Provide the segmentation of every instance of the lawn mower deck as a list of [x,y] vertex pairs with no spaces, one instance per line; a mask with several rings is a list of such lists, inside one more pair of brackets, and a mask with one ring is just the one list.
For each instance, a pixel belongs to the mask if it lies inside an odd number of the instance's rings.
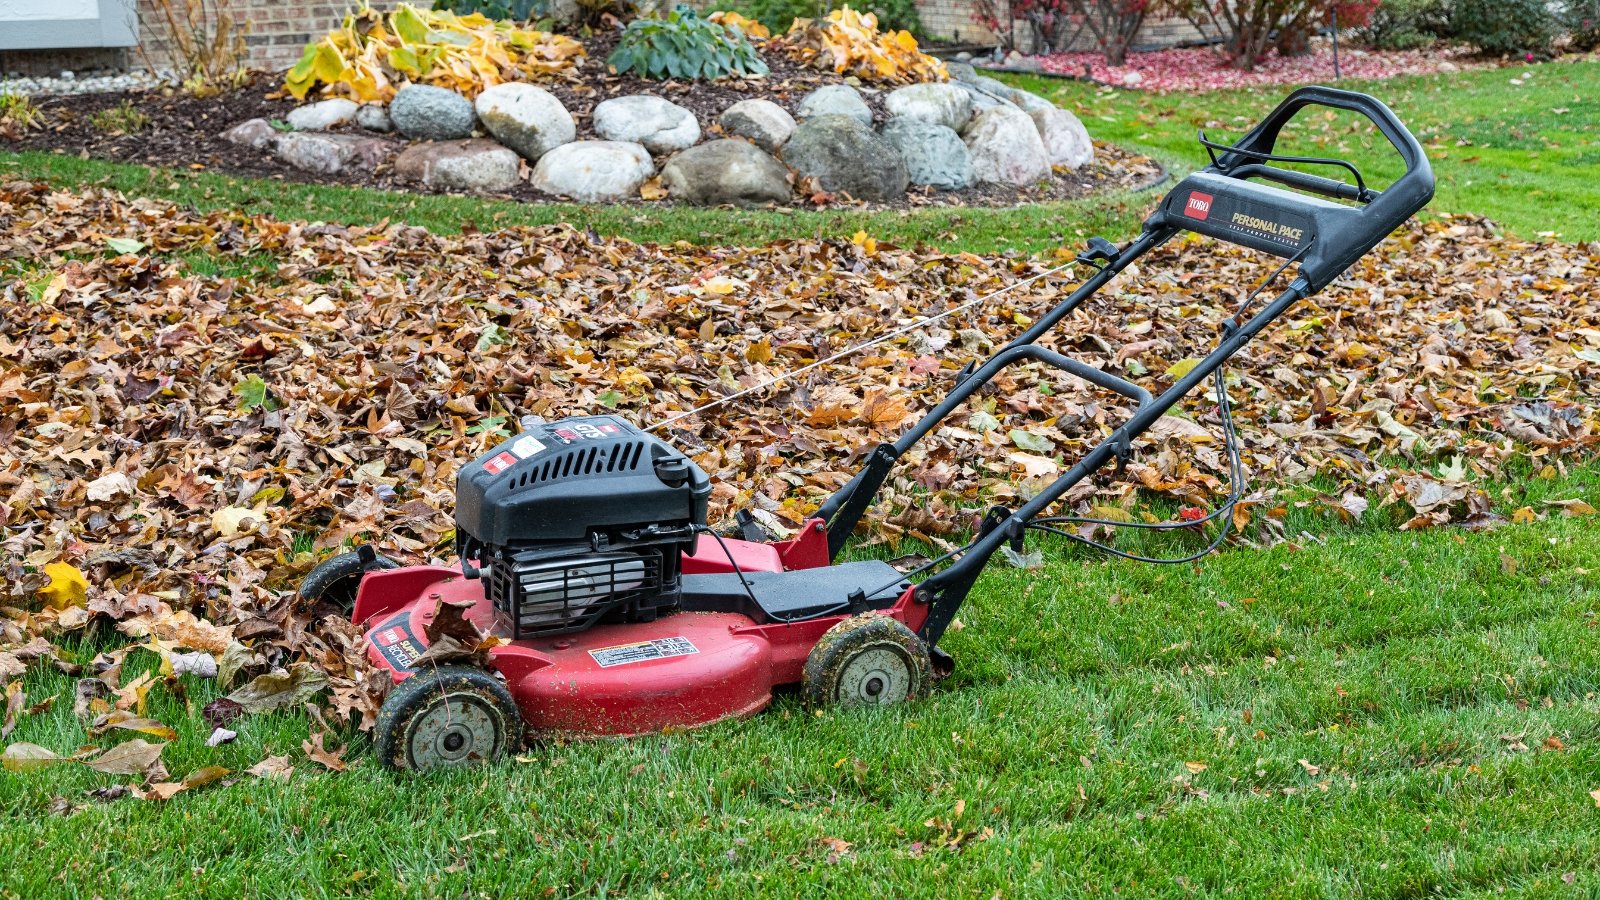
[[[779,569],[714,572],[715,559],[698,559],[698,567],[686,557],[686,565],[703,573],[685,575],[678,608],[651,621],[595,625],[587,630],[517,639],[489,650],[489,664],[504,677],[529,735],[547,738],[630,736],[696,727],[757,712],[770,703],[774,687],[800,683],[808,656],[825,632],[854,615],[881,612],[915,630],[925,615],[900,572],[883,561],[863,561],[788,572]],[[463,579],[459,570],[441,567],[413,567],[373,572],[361,581],[353,618],[367,623],[368,657],[399,681],[414,677],[414,664],[428,648],[427,633],[440,608],[469,603],[464,618],[486,633],[507,633],[506,621],[483,590],[483,581]],[[876,684],[868,668],[856,688],[868,699],[894,687],[885,673]],[[768,545],[724,539],[737,558],[760,558]],[[391,607],[392,598],[412,598]]]
[[[741,513],[738,539],[706,527],[711,481],[685,454],[652,433],[733,397],[729,395],[643,430],[612,415],[523,420],[523,431],[461,468],[456,484],[457,567],[397,567],[368,548],[330,558],[308,573],[299,595],[308,602],[334,601],[365,628],[369,657],[396,680],[374,726],[375,750],[385,764],[414,770],[494,759],[532,736],[622,736],[693,727],[757,712],[782,685],[797,684],[810,704],[894,703],[917,697],[951,662],[937,645],[989,559],[1004,546],[1021,551],[1027,530],[1048,533],[1128,556],[1061,525],[1192,529],[1216,521],[1218,535],[1205,550],[1169,563],[1198,558],[1225,539],[1244,479],[1222,366],[1260,331],[1298,302],[1318,292],[1428,202],[1434,179],[1420,144],[1383,103],[1362,94],[1312,86],[1297,90],[1233,146],[1200,139],[1213,161],[1172,188],[1126,247],[1095,237],[1075,261],[1096,271],[987,361],[970,360],[945,397],[894,442],[861,449],[862,466],[790,540],[773,540]],[[1017,506],[989,509],[969,543],[907,573],[877,561],[836,562],[899,460],[968,399],[1020,361],[1048,365],[1133,401],[1132,415],[1054,481]],[[1246,246],[1285,260],[1222,324],[1217,345],[1157,395],[1116,375],[1039,345],[1039,339],[1133,262],[1184,231]],[[1230,498],[1198,521],[1123,523],[1048,513],[1070,490],[1105,466],[1125,463],[1135,439],[1210,377],[1230,463]],[[1346,110],[1366,117],[1404,159],[1406,173],[1382,191],[1371,189],[1348,161],[1276,154],[1274,146],[1288,120],[1310,105]],[[1254,297],[1298,262],[1292,282],[1256,311]],[[1354,184],[1308,173],[1304,166],[1334,166],[1353,176]],[[483,659],[485,631],[505,640]],[[980,296],[933,318],[983,302]]]

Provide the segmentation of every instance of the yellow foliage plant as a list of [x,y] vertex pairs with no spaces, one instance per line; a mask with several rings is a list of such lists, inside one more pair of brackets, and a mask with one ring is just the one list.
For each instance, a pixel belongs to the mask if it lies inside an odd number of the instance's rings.
[[865,81],[893,84],[948,80],[948,72],[940,60],[919,51],[916,39],[907,31],[879,31],[876,16],[871,13],[863,14],[844,5],[831,13],[822,21],[800,18],[795,19],[788,33],[773,43],[802,64],[840,74],[854,75]]
[[732,11],[715,11],[708,16],[709,21],[728,27],[737,28],[748,39],[753,42],[763,41],[771,37],[770,31],[758,21]]
[[460,15],[447,11],[422,9],[403,3],[386,15],[365,6],[345,16],[341,26],[307,47],[300,61],[286,74],[285,89],[299,100],[315,89],[328,96],[344,96],[359,102],[388,102],[400,85],[409,82],[443,87],[472,98],[489,87],[506,82],[569,74],[583,61],[585,51],[580,43],[565,36],[516,28],[509,22],[491,20],[478,13]]

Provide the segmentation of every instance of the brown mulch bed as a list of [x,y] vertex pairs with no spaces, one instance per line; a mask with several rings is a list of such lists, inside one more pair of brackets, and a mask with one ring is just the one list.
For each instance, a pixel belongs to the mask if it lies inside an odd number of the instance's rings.
[[[447,192],[399,180],[388,165],[373,172],[356,171],[323,176],[295,169],[266,154],[232,144],[219,137],[228,127],[255,117],[281,121],[298,104],[291,97],[278,97],[279,76],[262,74],[243,87],[201,100],[178,90],[60,96],[40,100],[44,127],[3,143],[8,149],[52,151],[145,165],[199,169],[235,175],[309,183],[341,183],[429,193]],[[767,77],[706,82],[656,82],[629,75],[599,74],[617,38],[604,34],[585,41],[589,56],[580,79],[540,85],[555,94],[576,118],[579,139],[595,139],[589,120],[594,106],[605,99],[640,93],[654,93],[695,112],[709,138],[720,132],[716,122],[723,110],[742,99],[766,98],[793,112],[806,94],[820,86],[845,81],[841,76],[806,69],[774,53],[767,61],[772,70]],[[1002,185],[981,185],[955,192],[915,188],[902,199],[876,206],[902,208],[936,205],[1002,206],[1073,199],[1106,190],[1145,187],[1165,177],[1156,161],[1123,148],[1097,142],[1097,160],[1079,170],[1059,173],[1046,185],[1021,189]],[[149,117],[149,124],[134,134],[109,134],[91,124],[93,113],[129,101]],[[504,197],[530,201],[552,200],[524,182]],[[883,92],[862,91],[880,123],[886,118],[882,105]],[[793,206],[809,206],[812,200],[797,195]]]

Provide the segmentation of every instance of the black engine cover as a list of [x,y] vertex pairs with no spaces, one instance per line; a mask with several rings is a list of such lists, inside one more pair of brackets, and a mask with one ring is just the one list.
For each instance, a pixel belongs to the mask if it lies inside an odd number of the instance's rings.
[[455,518],[458,528],[483,544],[499,547],[588,539],[592,533],[636,526],[704,526],[711,486],[707,475],[678,450],[615,416],[575,417],[537,425],[503,443],[465,467],[457,477]]

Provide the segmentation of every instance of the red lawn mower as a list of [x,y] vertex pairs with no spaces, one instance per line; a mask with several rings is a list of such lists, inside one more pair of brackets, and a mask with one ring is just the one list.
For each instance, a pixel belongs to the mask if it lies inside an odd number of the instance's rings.
[[[1199,134],[1212,162],[1168,192],[1135,241],[1121,248],[1095,237],[1076,260],[1097,270],[1073,294],[986,361],[963,369],[949,395],[903,436],[867,452],[862,469],[789,540],[771,541],[744,515],[737,539],[706,527],[710,480],[689,458],[662,440],[613,415],[536,422],[460,471],[456,491],[459,567],[397,567],[367,547],[324,561],[299,589],[303,600],[344,602],[365,630],[369,656],[399,683],[383,703],[373,735],[380,760],[399,769],[421,769],[491,760],[520,747],[524,737],[628,736],[695,727],[755,713],[770,703],[775,687],[797,685],[812,704],[886,704],[917,697],[952,663],[937,645],[990,557],[1007,543],[1018,549],[1028,528],[1091,544],[1066,526],[1094,520],[1043,514],[1074,485],[1109,463],[1125,461],[1132,441],[1205,378],[1213,376],[1232,466],[1233,496],[1205,519],[1146,527],[1190,527],[1220,518],[1216,547],[1225,535],[1243,480],[1220,367],[1244,344],[1296,302],[1319,291],[1430,200],[1435,181],[1420,144],[1383,103],[1362,94],[1311,86],[1296,91],[1235,145],[1218,145]],[[1062,476],[1017,509],[993,508],[969,544],[909,573],[881,561],[834,562],[898,459],[1002,369],[1025,359],[1050,365],[1136,401],[1138,411]],[[1038,339],[1135,260],[1185,230],[1280,256],[1286,261],[1255,293],[1297,262],[1295,279],[1258,313],[1243,319],[1250,300],[1226,323],[1217,347],[1161,395],[1038,345]],[[1406,173],[1382,192],[1367,187],[1356,167],[1344,160],[1274,154],[1282,126],[1308,105],[1351,111],[1367,117],[1403,157]],[[508,641],[488,651],[486,667],[435,664],[425,656],[442,617],[465,620]],[[1355,184],[1273,164],[1341,167]]]

